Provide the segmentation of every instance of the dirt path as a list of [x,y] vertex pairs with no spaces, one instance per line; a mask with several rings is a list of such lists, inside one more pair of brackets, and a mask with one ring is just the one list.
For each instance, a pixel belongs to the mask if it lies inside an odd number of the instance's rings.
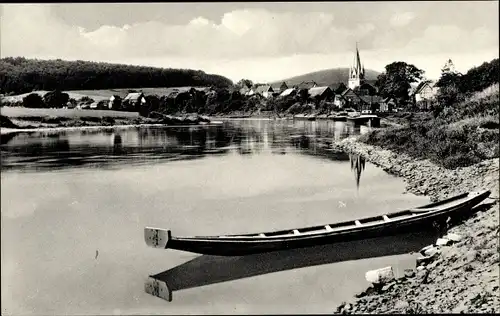
[[449,170],[438,166],[427,160],[418,160],[380,148],[357,142],[355,138],[348,138],[331,146],[331,147],[362,155],[369,161],[381,167],[389,173],[403,177],[406,183],[406,190],[414,194],[430,196],[432,200],[437,200],[463,192],[481,189],[488,189],[492,192],[489,199],[481,206],[482,210],[460,224],[451,228],[448,232],[456,234],[459,238],[451,245],[436,247],[436,252],[431,261],[406,272],[406,276],[388,283],[381,289],[371,288],[353,298],[352,302],[341,304],[335,312],[340,313],[440,313],[448,312],[455,313],[465,312],[470,313],[500,312],[499,285],[499,207],[498,203],[499,191],[499,158],[488,160],[472,166]]

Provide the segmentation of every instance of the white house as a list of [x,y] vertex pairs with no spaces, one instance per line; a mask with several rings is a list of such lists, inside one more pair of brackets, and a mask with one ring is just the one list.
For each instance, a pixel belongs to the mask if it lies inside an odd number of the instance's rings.
[[279,96],[280,97],[285,97],[293,95],[295,92],[296,94],[296,89],[294,88],[287,88],[289,89],[285,89]]
[[267,98],[271,97],[273,93],[273,90],[271,86],[269,85],[264,85],[257,87],[255,91],[256,94],[260,94],[264,97]]
[[416,104],[422,109],[429,109],[431,104],[435,99],[436,96],[438,92],[438,87],[435,86],[435,82],[431,81],[424,81],[419,84],[419,86],[415,89],[414,93],[415,99]]

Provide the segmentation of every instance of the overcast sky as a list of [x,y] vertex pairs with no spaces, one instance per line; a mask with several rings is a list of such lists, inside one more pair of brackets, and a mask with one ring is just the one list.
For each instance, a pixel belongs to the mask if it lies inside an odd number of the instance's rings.
[[272,81],[322,69],[351,66],[357,40],[365,68],[382,71],[385,65],[394,61],[403,61],[414,64],[425,71],[428,78],[438,78],[442,67],[449,57],[453,60],[458,71],[463,71],[499,56],[499,1],[387,2],[261,3],[144,3],[111,4],[103,3],[79,4],[73,3],[51,4],[2,4],[0,57],[17,56],[45,59],[90,60],[164,67],[197,69],[226,76],[234,81],[245,78],[260,82]]

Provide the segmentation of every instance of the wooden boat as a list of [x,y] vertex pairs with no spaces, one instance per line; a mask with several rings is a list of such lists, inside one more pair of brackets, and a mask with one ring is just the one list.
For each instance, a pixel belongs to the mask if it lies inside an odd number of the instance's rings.
[[347,116],[338,115],[336,116],[331,117],[332,120],[335,121],[345,121],[347,120]]
[[347,112],[340,112],[338,113],[333,116],[331,116],[331,119],[335,121],[346,121],[347,119]]
[[490,191],[485,190],[474,192],[464,193],[448,199],[423,206],[387,214],[354,220],[318,226],[259,233],[249,234],[210,236],[179,237],[171,235],[171,231],[159,228],[146,227],[144,232],[146,244],[152,247],[166,249],[172,249],[210,255],[231,256],[237,256],[320,245],[333,243],[344,242],[394,235],[411,232],[432,229],[434,223],[444,223],[448,218],[470,209],[484,200],[490,195]]

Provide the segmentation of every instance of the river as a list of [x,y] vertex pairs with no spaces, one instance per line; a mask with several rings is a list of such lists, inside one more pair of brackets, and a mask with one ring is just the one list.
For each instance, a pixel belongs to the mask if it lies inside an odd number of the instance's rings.
[[[2,314],[69,315],[98,314],[235,314],[330,313],[341,302],[349,299],[368,285],[364,278],[365,271],[392,265],[397,275],[414,266],[414,254],[394,252],[367,258],[352,256],[355,251],[324,246],[283,254],[248,258],[203,256],[179,251],[154,249],[146,246],[143,235],[143,226],[154,226],[172,229],[173,235],[192,235],[245,233],[329,223],[392,211],[428,203],[427,198],[404,194],[404,182],[369,163],[350,165],[359,158],[326,151],[318,141],[338,139],[368,131],[366,127],[355,127],[343,122],[317,121],[230,120],[219,126],[136,128],[96,131],[36,132],[2,136],[1,221]],[[169,302],[145,293],[144,286],[147,277],[158,273],[166,275],[173,290],[173,300]],[[413,241],[399,240],[403,247]]]

